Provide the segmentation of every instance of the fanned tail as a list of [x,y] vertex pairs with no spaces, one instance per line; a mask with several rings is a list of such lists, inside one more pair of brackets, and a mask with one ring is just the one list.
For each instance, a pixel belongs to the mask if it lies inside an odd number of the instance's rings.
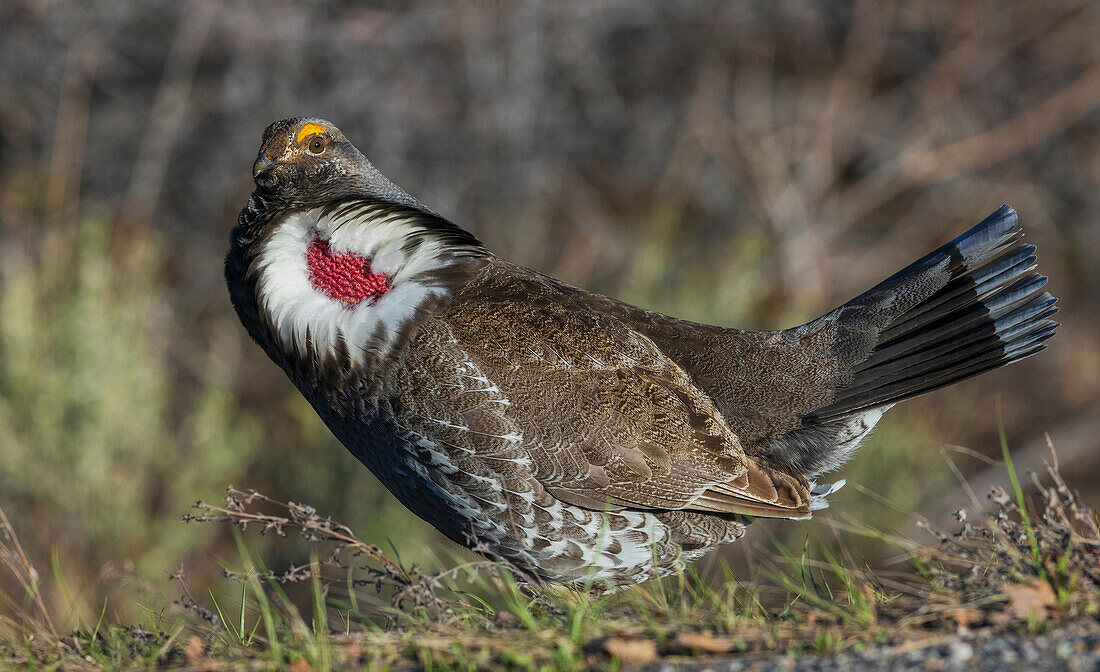
[[[1005,205],[965,233],[835,311],[842,329],[855,332],[874,330],[874,346],[861,361],[853,363],[850,383],[837,390],[830,402],[809,414],[817,422],[834,419],[863,410],[891,404],[1011,363],[1040,352],[1058,325],[1048,318],[1058,311],[1053,295],[1039,291],[1048,279],[1036,272],[1035,246],[1017,243],[1022,235],[1015,211]],[[860,320],[868,306],[884,306],[888,320]]]
[[803,347],[816,348],[815,359],[825,372],[813,381],[820,386],[820,402],[798,413],[799,426],[769,440],[769,457],[809,477],[839,466],[869,433],[884,411],[895,403],[1020,360],[1041,351],[1058,325],[1049,318],[1057,312],[1056,299],[1042,289],[1048,279],[1036,272],[1035,246],[1021,243],[1016,212],[1006,204],[960,236],[819,319],[790,331],[793,340]]

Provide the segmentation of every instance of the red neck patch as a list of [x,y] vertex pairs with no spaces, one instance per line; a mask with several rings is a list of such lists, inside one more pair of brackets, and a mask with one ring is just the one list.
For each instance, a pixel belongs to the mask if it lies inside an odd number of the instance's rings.
[[370,262],[367,258],[354,253],[337,254],[332,252],[328,241],[314,238],[307,250],[306,256],[310,280],[314,287],[330,298],[351,306],[386,293],[391,289],[387,275],[372,272]]

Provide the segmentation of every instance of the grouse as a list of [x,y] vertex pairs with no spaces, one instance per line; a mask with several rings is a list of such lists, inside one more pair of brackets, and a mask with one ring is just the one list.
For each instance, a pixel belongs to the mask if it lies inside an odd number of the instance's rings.
[[232,231],[225,272],[232,304],[249,334],[288,376],[339,440],[407,507],[459,544],[509,563],[530,580],[611,588],[678,571],[710,549],[740,538],[754,517],[806,519],[843,483],[818,484],[815,479],[842,464],[893,404],[1035,354],[1054,333],[1056,305],[1036,267],[1035,247],[1021,243],[1016,212],[1004,205],[973,228],[843,305],[802,326],[776,331],[738,330],[680,320],[574,287],[495,256],[472,235],[431,210],[383,176],[330,121],[314,118],[290,118],[267,126],[253,171],[256,186]]

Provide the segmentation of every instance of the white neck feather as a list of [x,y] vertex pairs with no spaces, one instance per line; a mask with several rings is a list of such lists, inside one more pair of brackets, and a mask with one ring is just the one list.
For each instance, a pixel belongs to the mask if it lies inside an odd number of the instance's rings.
[[[340,211],[322,216],[320,209],[291,214],[278,223],[254,261],[258,306],[269,317],[280,345],[286,353],[309,357],[307,342],[312,345],[313,354],[331,355],[336,353],[338,343],[343,342],[354,363],[362,364],[368,355],[383,357],[393,346],[402,327],[429,300],[446,296],[448,288],[434,283],[424,273],[456,263],[442,242],[426,237],[410,252],[405,249],[410,237],[425,231],[423,225],[410,218],[366,206],[349,213]],[[311,283],[306,250],[315,238],[327,240],[333,253],[355,253],[369,260],[372,272],[385,274],[389,280],[390,290],[374,299],[352,305],[330,298]]]

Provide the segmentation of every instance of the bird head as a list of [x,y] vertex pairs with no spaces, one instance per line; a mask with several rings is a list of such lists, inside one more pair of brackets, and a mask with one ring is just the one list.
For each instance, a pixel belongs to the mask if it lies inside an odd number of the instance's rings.
[[423,207],[413,198],[382,175],[344,135],[332,122],[318,118],[289,118],[272,123],[263,132],[261,148],[253,166],[253,176],[259,190],[270,198],[298,206],[313,206],[329,202],[333,199],[352,196],[376,197],[419,208]]

